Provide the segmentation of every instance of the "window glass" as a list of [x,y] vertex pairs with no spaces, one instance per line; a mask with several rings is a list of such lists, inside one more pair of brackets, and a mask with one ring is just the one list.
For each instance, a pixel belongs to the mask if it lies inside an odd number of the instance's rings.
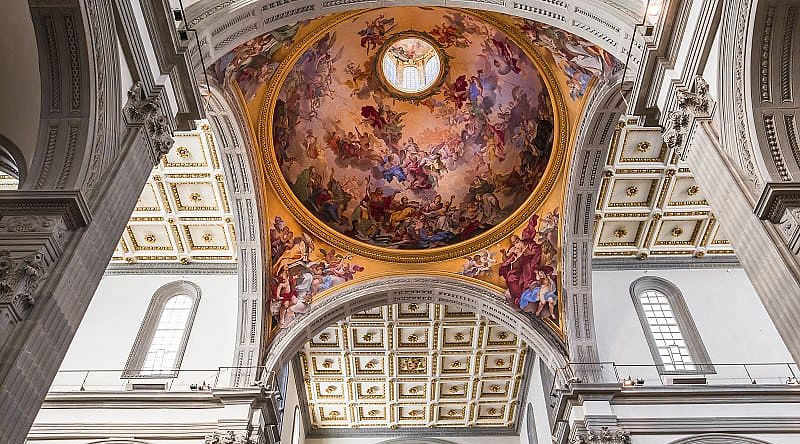
[[645,317],[663,365],[665,371],[695,370],[696,368],[688,347],[681,332],[680,327],[667,297],[662,292],[652,289],[647,289],[640,293],[639,298]]
[[176,363],[176,359],[183,339],[192,304],[192,298],[186,295],[176,295],[169,299],[165,304],[142,366],[141,373],[158,373],[164,371],[172,371]]

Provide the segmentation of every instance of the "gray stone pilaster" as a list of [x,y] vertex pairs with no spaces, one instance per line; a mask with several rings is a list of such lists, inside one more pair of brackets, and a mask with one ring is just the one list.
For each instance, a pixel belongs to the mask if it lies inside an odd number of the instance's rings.
[[0,191],[0,302],[0,312],[4,317],[0,327],[5,338],[0,346],[0,411],[14,413],[0,415],[0,443],[19,443],[23,442],[101,278],[152,167],[152,140],[148,137],[150,133],[140,126],[129,126],[119,139],[122,144],[119,156],[99,191],[89,214],[81,191]]
[[692,151],[687,160],[697,180],[706,192],[710,203],[729,237],[741,264],[795,361],[800,361],[800,338],[796,333],[800,321],[800,265],[776,226],[770,222],[760,220],[753,210],[754,204],[749,197],[749,184],[738,173],[736,168],[720,145],[719,137],[708,118],[694,126],[695,130],[687,139]]

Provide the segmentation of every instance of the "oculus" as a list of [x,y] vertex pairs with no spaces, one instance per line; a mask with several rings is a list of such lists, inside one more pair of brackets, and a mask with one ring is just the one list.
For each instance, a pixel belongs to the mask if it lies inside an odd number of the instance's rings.
[[425,34],[410,31],[402,33],[387,41],[379,52],[375,62],[381,65],[376,71],[380,80],[389,93],[400,98],[420,99],[430,95],[435,92],[435,88],[439,86],[444,77],[446,58],[437,45]]

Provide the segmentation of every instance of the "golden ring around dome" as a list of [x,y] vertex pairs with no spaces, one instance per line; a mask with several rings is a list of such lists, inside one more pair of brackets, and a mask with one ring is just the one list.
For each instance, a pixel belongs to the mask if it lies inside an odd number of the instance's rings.
[[540,75],[551,100],[554,120],[554,138],[550,159],[541,180],[526,201],[498,225],[475,237],[455,244],[422,250],[400,250],[371,245],[348,237],[318,219],[299,201],[291,190],[278,164],[274,148],[272,123],[275,106],[284,81],[300,57],[321,37],[338,25],[352,20],[370,10],[351,11],[321,19],[317,28],[295,42],[290,49],[290,54],[279,65],[268,83],[258,110],[256,136],[261,155],[254,157],[266,179],[283,205],[305,229],[328,244],[353,254],[376,260],[399,263],[427,263],[447,260],[466,256],[500,242],[525,223],[542,204],[551,192],[564,168],[568,142],[566,105],[555,75],[527,38],[515,27],[486,13],[472,10],[451,8],[475,17],[504,32],[524,53],[532,62]]

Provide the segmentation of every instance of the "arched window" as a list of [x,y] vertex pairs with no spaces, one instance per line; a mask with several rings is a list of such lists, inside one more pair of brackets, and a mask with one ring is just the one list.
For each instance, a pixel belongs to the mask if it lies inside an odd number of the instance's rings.
[[156,291],[148,308],[127,363],[123,378],[141,377],[176,377],[181,363],[199,301],[201,293],[196,285],[187,281],[176,281],[163,286]]
[[538,444],[538,439],[537,435],[535,422],[534,411],[532,404],[528,402],[526,410],[526,418],[527,438],[528,444]]
[[419,75],[419,71],[416,67],[412,66],[407,66],[403,68],[403,88],[410,91],[415,91],[421,88],[422,83]]
[[667,280],[656,277],[642,277],[631,284],[631,294],[655,362],[661,374],[683,374],[714,373],[709,358],[679,289]]
[[292,433],[291,440],[291,444],[299,444],[301,441],[301,428],[302,418],[301,411],[299,406],[295,406],[293,418]]

